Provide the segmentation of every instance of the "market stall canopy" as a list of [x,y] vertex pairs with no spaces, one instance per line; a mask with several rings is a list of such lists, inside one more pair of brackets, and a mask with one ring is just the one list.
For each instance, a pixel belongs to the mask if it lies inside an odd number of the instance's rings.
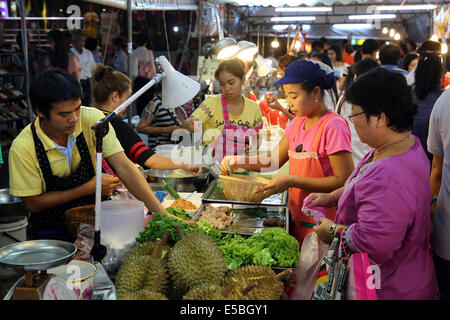
[[[192,0],[137,0],[132,0],[131,2],[133,11],[143,10],[150,11],[170,11],[177,10],[190,11],[194,11],[198,9],[197,2],[198,1]],[[127,10],[127,0],[84,0],[84,1],[106,6]]]
[[[389,39],[381,31],[383,27],[394,28],[403,36],[418,41],[422,41],[428,37],[432,26],[433,9],[450,3],[450,1],[431,2],[419,0],[278,0],[271,1],[258,0],[217,0],[213,3],[231,5],[231,19],[228,13],[228,25],[224,28],[233,35],[246,34],[256,35],[256,27],[260,28],[261,35],[270,32],[274,35],[283,36],[288,28],[295,29],[297,25],[304,26],[303,30],[307,32],[307,38],[318,38],[323,36],[327,38],[346,38],[348,34],[352,33],[354,37],[369,37],[377,39]],[[303,11],[281,11],[285,9],[291,10],[295,7],[302,7]],[[285,20],[289,17],[295,17],[299,21]],[[374,19],[366,15],[383,15]],[[420,28],[416,27],[420,24]]]

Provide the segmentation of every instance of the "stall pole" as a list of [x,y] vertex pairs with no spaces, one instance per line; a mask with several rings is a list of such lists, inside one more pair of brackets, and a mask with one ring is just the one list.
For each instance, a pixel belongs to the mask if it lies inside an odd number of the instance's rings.
[[[132,48],[133,50],[132,41],[132,5],[131,0],[127,0],[127,13],[128,35],[128,47],[127,45],[128,53],[128,75],[130,79],[133,79],[132,74]],[[129,108],[127,111],[128,124],[131,125],[132,113],[132,108]]]
[[24,61],[25,71],[25,91],[24,93],[26,97],[27,101],[28,109],[27,116],[30,123],[33,119],[33,116],[29,94],[30,75],[29,72],[28,58],[27,35],[25,19],[24,0],[20,0],[16,2],[18,3],[21,20],[20,19],[22,38],[22,44]]

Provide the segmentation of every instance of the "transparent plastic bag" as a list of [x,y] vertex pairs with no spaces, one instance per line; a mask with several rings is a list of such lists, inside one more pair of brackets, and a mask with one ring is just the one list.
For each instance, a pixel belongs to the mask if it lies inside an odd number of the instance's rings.
[[300,257],[298,266],[294,270],[289,285],[293,288],[289,296],[289,300],[310,300],[313,294],[314,287],[322,260],[329,247],[330,246],[320,241],[316,233],[312,232],[305,237],[302,244]]
[[77,233],[77,238],[74,244],[78,249],[76,253],[73,258],[73,259],[77,260],[90,261],[91,257],[90,252],[93,246],[94,242],[94,226],[88,224],[80,223]]

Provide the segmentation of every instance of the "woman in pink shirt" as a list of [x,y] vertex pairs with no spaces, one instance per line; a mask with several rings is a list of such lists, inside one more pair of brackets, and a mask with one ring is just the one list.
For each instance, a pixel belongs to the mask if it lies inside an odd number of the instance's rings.
[[[243,168],[254,171],[271,171],[279,169],[289,160],[289,175],[280,175],[273,178],[269,184],[256,192],[264,192],[266,197],[289,189],[289,212],[296,225],[289,229],[301,244],[305,236],[312,231],[314,220],[301,212],[301,208],[304,198],[311,192],[330,192],[335,189],[341,187],[354,168],[351,153],[351,135],[347,122],[341,117],[326,107],[323,98],[324,90],[331,88],[335,80],[333,70],[327,65],[319,61],[301,60],[292,62],[286,69],[283,77],[274,84],[282,85],[287,98],[289,108],[296,116],[286,129],[285,136],[278,145],[271,153],[269,159],[262,157],[255,158],[242,156],[225,157],[221,166],[222,171],[226,174],[226,162],[232,169]],[[327,210],[327,218],[334,219],[335,209],[331,208]]]
[[356,131],[362,142],[374,148],[362,159],[343,187],[330,193],[312,194],[307,197],[313,200],[309,206],[333,206],[338,198],[338,208],[334,221],[323,217],[314,229],[322,242],[329,243],[336,232],[343,232],[342,236],[347,252],[356,252],[367,253],[372,265],[378,265],[380,269],[380,277],[375,280],[377,299],[438,299],[437,283],[430,250],[431,192],[429,181],[430,165],[419,139],[410,134],[417,108],[413,103],[411,91],[402,74],[382,68],[373,70],[361,76],[347,91],[346,97],[352,104],[352,113],[348,116],[354,123]]

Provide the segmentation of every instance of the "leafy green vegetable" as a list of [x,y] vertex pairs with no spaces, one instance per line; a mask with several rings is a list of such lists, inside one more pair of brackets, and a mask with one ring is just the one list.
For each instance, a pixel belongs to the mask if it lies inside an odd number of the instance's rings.
[[168,212],[184,220],[188,220],[187,221],[191,220],[191,216],[188,215],[184,209],[178,208],[172,208],[170,207],[166,209]]
[[275,227],[273,228],[268,228],[258,234],[251,236],[248,240],[250,246],[254,246],[258,251],[268,248],[275,262],[273,265],[280,267],[293,267],[297,266],[300,255],[299,245],[296,239],[288,234],[285,229]]
[[216,243],[221,239],[222,235],[221,231],[217,229],[213,228],[211,228],[209,223],[203,220],[199,220],[201,221],[193,227],[195,227],[195,231],[198,232],[204,233],[211,237]]
[[228,272],[242,265],[247,265],[251,264],[282,267],[296,267],[300,256],[299,246],[297,240],[291,236],[282,228],[268,228],[262,232],[252,236],[247,239],[237,234],[228,234],[217,242],[225,257]]
[[171,231],[170,235],[167,242],[169,246],[173,246],[180,238],[176,228],[177,224],[182,231],[185,236],[193,232],[188,224],[181,221],[159,213],[155,213],[153,218],[149,221],[144,231],[140,232],[138,237],[136,238],[136,242],[141,243],[152,241],[156,240],[158,238],[162,238],[164,233],[166,229],[170,229]]

